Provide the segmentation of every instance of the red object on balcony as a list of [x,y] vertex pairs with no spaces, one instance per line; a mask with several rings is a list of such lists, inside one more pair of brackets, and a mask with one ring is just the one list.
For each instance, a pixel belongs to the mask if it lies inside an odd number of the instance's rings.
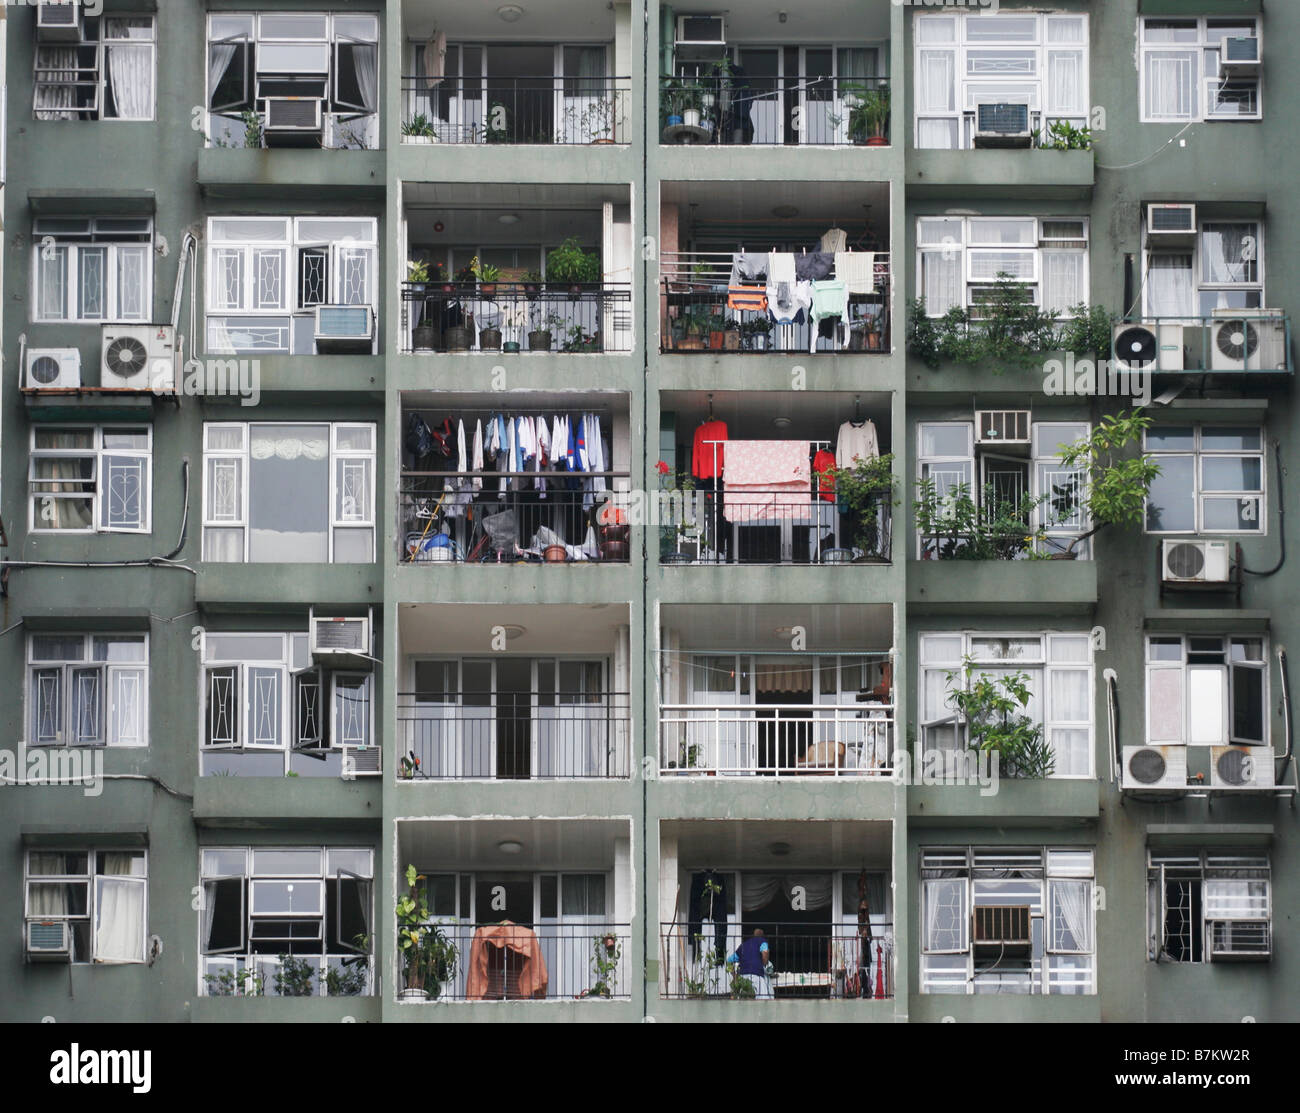
[[549,979],[539,940],[534,930],[507,920],[495,925],[486,925],[477,929],[470,943],[466,992],[467,1000],[542,998],[546,997]]

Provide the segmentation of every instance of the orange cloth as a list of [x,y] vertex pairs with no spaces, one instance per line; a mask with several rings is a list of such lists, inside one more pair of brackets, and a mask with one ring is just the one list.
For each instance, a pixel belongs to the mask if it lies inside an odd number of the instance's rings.
[[[703,423],[695,431],[693,443],[692,466],[692,475],[698,479],[710,479],[721,473],[724,462],[724,446],[708,444],[709,441],[725,441],[729,438],[725,421],[711,420]],[[715,447],[716,449],[716,472],[715,469]]]
[[533,930],[507,920],[495,925],[479,927],[471,940],[468,964],[466,996],[468,1000],[483,1000],[487,998],[489,986],[489,962],[500,962],[503,956],[494,956],[489,949],[511,951],[523,958],[518,980],[520,995],[525,998],[545,998],[548,986],[548,975],[539,939]]

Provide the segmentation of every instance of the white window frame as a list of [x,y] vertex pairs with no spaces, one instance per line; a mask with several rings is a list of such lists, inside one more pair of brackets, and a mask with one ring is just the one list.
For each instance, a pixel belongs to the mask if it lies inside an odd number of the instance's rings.
[[[128,848],[109,846],[82,847],[30,847],[24,854],[23,914],[26,919],[87,922],[91,953],[87,956],[74,955],[70,961],[79,965],[130,965],[143,964],[149,961],[149,862],[147,849],[132,847]],[[95,952],[96,931],[99,909],[99,881],[105,879],[140,887],[143,912],[139,959],[100,960]],[[31,885],[51,882],[65,884],[86,884],[86,911],[85,915],[38,913],[32,912]],[[87,854],[86,872],[78,874],[36,874],[31,871],[31,855],[44,853]],[[143,873],[119,874],[98,873],[97,855],[108,853],[128,853],[141,856],[143,863]]]
[[[1009,103],[1019,103],[1022,98],[1030,105],[1030,131],[1044,129],[1049,121],[1065,120],[1083,128],[1090,119],[1090,20],[1087,13],[1058,11],[1052,12],[1013,11],[968,13],[950,10],[940,13],[917,13],[913,25],[914,52],[913,113],[914,145],[919,149],[968,150],[974,147],[975,101],[982,88],[988,88],[990,97],[1007,95],[996,91],[997,86],[1012,83],[1025,89],[1007,98]],[[1049,70],[1053,54],[1081,54],[1077,111],[1070,114],[1048,112]],[[923,53],[948,53],[952,62],[951,109],[922,112]],[[972,53],[1006,51],[1033,55],[1033,75],[1016,80],[1019,75],[1009,74],[1007,80],[999,82],[996,73],[971,76]],[[1035,20],[1034,39],[971,39],[968,31],[974,20],[987,27],[997,20]],[[922,148],[921,125],[924,120],[954,121],[957,129],[957,147]],[[1048,35],[1048,22],[1075,22],[1082,20],[1082,35],[1078,41],[1050,41]],[[944,21],[952,22],[952,36],[942,40],[924,40],[922,29],[927,26],[937,26]]]
[[[1147,319],[1199,325],[1206,319],[1201,316],[1201,302],[1204,295],[1216,293],[1237,293],[1257,296],[1259,308],[1265,306],[1266,275],[1265,222],[1259,218],[1239,219],[1215,217],[1202,218],[1199,213],[1193,248],[1175,249],[1162,247],[1157,243],[1153,244],[1144,227],[1145,249],[1142,253],[1142,299]],[[1230,282],[1209,282],[1204,279],[1204,241],[1207,227],[1222,224],[1255,225],[1255,264],[1256,278],[1252,281]],[[1193,303],[1189,314],[1156,316],[1150,299],[1150,279],[1155,257],[1190,257],[1190,293]]]
[[[1166,961],[1188,966],[1211,965],[1211,923],[1218,921],[1258,921],[1266,924],[1270,939],[1273,935],[1272,876],[1270,855],[1224,849],[1195,851],[1190,853],[1164,852],[1149,848],[1147,855],[1147,892],[1148,962]],[[1168,914],[1164,884],[1166,870],[1172,870],[1178,878],[1199,887],[1201,892],[1201,957],[1199,961],[1190,958],[1176,959],[1164,949],[1164,932]],[[1212,901],[1224,899],[1211,896],[1208,890],[1212,883],[1234,881],[1247,885],[1254,883],[1263,885],[1262,902],[1244,893],[1246,907],[1234,909],[1231,916],[1211,915]],[[1230,876],[1244,872],[1249,876]],[[1160,932],[1159,939],[1151,929]]]
[[[1148,499],[1144,500],[1144,531],[1153,536],[1211,536],[1268,537],[1268,455],[1264,428],[1251,425],[1211,425],[1196,423],[1189,426],[1176,426],[1181,429],[1189,428],[1193,431],[1194,443],[1190,449],[1152,448],[1149,444],[1150,431],[1144,433],[1143,452],[1152,455],[1158,462],[1165,458],[1191,457],[1193,466],[1193,491],[1194,529],[1152,529],[1149,524]],[[1205,460],[1215,458],[1258,458],[1260,465],[1260,487],[1258,491],[1205,491],[1203,474]],[[1240,503],[1254,499],[1259,528],[1254,530],[1209,530],[1205,528],[1204,500],[1223,500],[1236,497]],[[1258,432],[1260,448],[1256,449],[1208,449],[1202,446],[1205,428]],[[1156,431],[1168,427],[1156,426]]]
[[[327,435],[330,447],[328,488],[329,510],[327,563],[335,563],[336,531],[371,531],[371,562],[376,558],[376,510],[377,424],[369,422],[312,422],[285,421],[280,422],[207,422],[204,427],[203,480],[203,528],[205,539],[209,529],[241,529],[243,533],[242,560],[233,563],[249,563],[250,528],[248,512],[251,480],[251,428],[260,425],[310,425],[319,428]],[[366,514],[349,516],[342,509],[337,478],[340,465],[348,461],[368,461],[369,473]],[[233,463],[238,471],[237,514],[230,518],[217,518],[212,507],[213,498],[209,480],[212,465],[229,467]],[[339,448],[339,433],[345,429],[366,429],[370,431],[370,450]],[[240,429],[242,447],[238,449],[211,448],[210,431]],[[203,560],[213,560],[206,553],[205,544]]]
[[[28,527],[30,532],[55,535],[109,533],[148,534],[152,533],[152,425],[77,425],[32,426],[29,446],[28,493]],[[105,525],[108,471],[105,460],[118,459],[142,461],[144,490],[141,496],[141,523],[134,526]],[[62,493],[48,488],[64,482],[89,482],[94,486],[89,493],[75,493],[65,496],[71,501],[90,500],[93,525],[87,529],[61,529],[44,525],[37,505],[42,499],[64,497]],[[62,480],[37,477],[36,462],[43,459],[69,459],[74,457],[93,460],[93,473],[89,480]],[[93,431],[93,445],[88,448],[36,448],[37,433],[57,433],[80,432]],[[147,440],[146,448],[108,448],[104,446],[105,432],[145,433]]]
[[[1262,58],[1263,36],[1262,19],[1258,16],[1223,16],[1195,17],[1189,16],[1139,16],[1137,28],[1140,120],[1144,123],[1168,123],[1258,121],[1264,117],[1262,76],[1254,78],[1257,111],[1252,114],[1217,114],[1208,112],[1211,85],[1220,80],[1217,59],[1213,63],[1216,72],[1210,73],[1211,57],[1222,40],[1209,35],[1209,23],[1226,23],[1253,24],[1255,37],[1260,41]],[[1197,55],[1196,74],[1193,80],[1194,110],[1188,114],[1147,114],[1147,81],[1148,59],[1162,54],[1193,54]],[[1177,43],[1149,42],[1146,33],[1148,20],[1162,23],[1173,22],[1196,23],[1197,40]]]
[[[151,320],[153,304],[153,249],[154,223],[152,217],[35,217],[32,226],[31,265],[29,279],[33,323],[88,324],[139,323]],[[143,260],[139,315],[122,315],[119,274],[125,252],[138,253]],[[88,316],[81,298],[82,256],[103,253],[103,313]],[[61,315],[43,314],[42,265],[62,259],[63,285]],[[101,222],[140,219],[146,228],[132,238],[125,233],[101,228]],[[57,227],[72,222],[84,224],[84,232]]]
[[[948,691],[954,690],[947,683],[947,674],[955,674],[964,689],[967,684],[964,661],[969,657],[978,672],[987,669],[1008,670],[1028,674],[1030,678],[1031,704],[1024,711],[1042,725],[1044,740],[1056,750],[1054,741],[1055,731],[1087,730],[1087,770],[1077,774],[1051,773],[1051,780],[1090,780],[1096,776],[1095,668],[1092,638],[1087,630],[1052,629],[1042,630],[923,630],[918,635],[917,697],[919,745],[925,750],[927,728],[951,723],[956,727],[959,748],[965,750],[965,729],[958,712],[948,707],[939,720],[924,720],[927,676],[934,674],[942,678]],[[1089,715],[1087,720],[1070,720],[1056,714],[1052,693],[1055,674],[1087,673]],[[976,640],[1038,640],[1040,649],[1034,657],[974,658],[973,647]],[[1084,639],[1088,647],[1086,661],[1076,661],[1054,655],[1054,641]],[[961,649],[956,658],[929,655],[927,643],[960,639]]]
[[[1258,747],[1262,754],[1272,758],[1272,716],[1270,704],[1270,643],[1266,634],[1194,634],[1160,633],[1146,635],[1144,642],[1144,743],[1155,746],[1187,746],[1200,747],[1237,745]],[[1233,674],[1236,668],[1260,673],[1262,740],[1234,737],[1234,693]],[[1180,679],[1181,720],[1174,738],[1153,737],[1153,694],[1155,674],[1176,672]],[[1205,727],[1204,715],[1194,714],[1193,700],[1205,692],[1204,681],[1212,675],[1219,677],[1221,706],[1219,729],[1213,739],[1193,735]],[[1216,639],[1223,644],[1224,664],[1193,664],[1188,661],[1192,653],[1190,642],[1194,638]],[[1232,660],[1233,641],[1261,642],[1260,660]],[[1181,641],[1181,654],[1179,660],[1157,658],[1154,653],[1154,642]],[[1194,683],[1199,675],[1202,684]]]
[[[29,746],[78,748],[87,747],[143,748],[149,745],[149,699],[150,649],[148,631],[73,633],[31,631],[26,638],[26,679],[24,687],[24,736]],[[97,672],[99,728],[95,739],[73,741],[69,736],[73,714],[76,673]],[[39,705],[37,690],[39,674],[51,672],[59,668],[59,738],[43,739],[34,723]],[[97,660],[94,656],[94,646],[97,640],[142,640],[143,658],[138,661]],[[33,640],[42,636],[82,640],[81,655],[78,659],[37,657]],[[123,736],[119,719],[120,684],[132,678],[136,679],[136,735]]]
[[[62,119],[133,123],[155,121],[157,112],[157,17],[149,12],[115,12],[87,18],[87,23],[94,22],[95,38],[84,38],[76,44],[68,42],[36,43],[33,52],[33,118],[40,121],[57,121]],[[108,52],[115,45],[145,48],[149,54],[150,92],[150,113],[146,116],[130,117],[106,113],[109,91]],[[87,107],[46,105],[38,107],[36,103],[38,88],[56,88],[93,83],[95,87],[95,104]],[[93,66],[76,66],[71,69],[40,65],[42,51],[68,49],[77,51],[93,49],[96,53]],[[149,25],[147,37],[108,37],[108,23],[123,20],[147,20]],[[42,71],[77,74],[75,84],[64,80],[39,81],[36,75]]]

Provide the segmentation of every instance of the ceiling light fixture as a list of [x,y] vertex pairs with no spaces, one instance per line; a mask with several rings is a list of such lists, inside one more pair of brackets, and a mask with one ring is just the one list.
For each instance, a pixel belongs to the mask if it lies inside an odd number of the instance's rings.
[[502,627],[507,640],[515,640],[525,633],[526,628],[520,625],[507,624]]
[[773,426],[779,429],[784,429],[790,426],[791,422],[790,418],[786,416],[777,416],[772,419]]
[[518,5],[510,4],[501,6],[497,9],[497,13],[500,19],[508,23],[513,23],[518,21],[524,14],[524,9]]
[[504,854],[508,854],[512,855],[520,853],[523,848],[522,843],[516,840],[507,839],[500,842],[497,845],[498,850]]
[[498,216],[498,222],[507,225],[512,225],[518,223],[520,219],[516,214],[510,213],[503,213]]
[[799,211],[795,206],[789,205],[778,205],[771,210],[773,216],[782,219],[790,219],[797,216]]
[[769,848],[770,852],[773,856],[782,857],[789,855],[791,848],[789,843],[777,841],[771,844]]

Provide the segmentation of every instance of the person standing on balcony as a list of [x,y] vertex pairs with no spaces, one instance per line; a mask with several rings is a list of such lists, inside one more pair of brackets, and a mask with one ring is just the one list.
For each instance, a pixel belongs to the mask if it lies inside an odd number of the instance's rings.
[[773,999],[769,976],[769,947],[761,928],[755,928],[751,937],[742,942],[738,948],[727,957],[726,964],[737,967],[735,972],[739,977],[748,978],[755,991],[755,999]]

